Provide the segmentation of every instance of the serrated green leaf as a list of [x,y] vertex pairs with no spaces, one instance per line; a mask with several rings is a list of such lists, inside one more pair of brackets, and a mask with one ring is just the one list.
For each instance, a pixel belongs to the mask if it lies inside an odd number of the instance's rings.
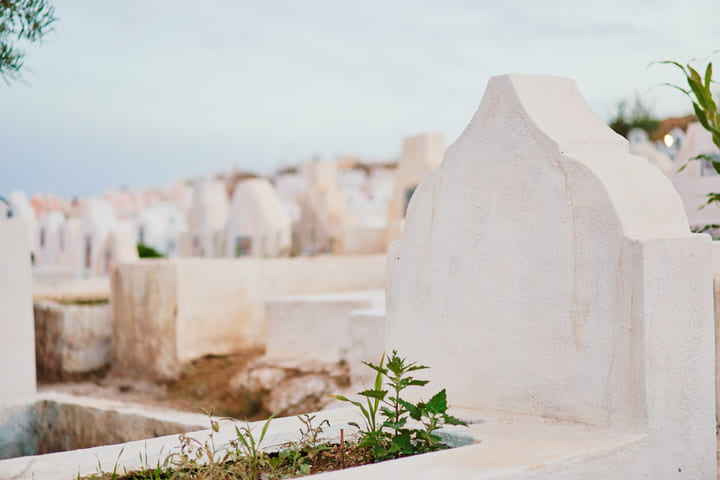
[[408,385],[411,386],[423,386],[429,383],[429,381],[427,380],[418,380],[414,379],[410,381]]
[[387,369],[386,369],[381,366],[372,364],[373,363],[367,362],[361,362],[363,363],[367,366],[371,368],[381,374],[385,374],[387,373]]
[[457,425],[469,427],[467,423],[453,416],[447,414],[443,414],[443,419],[446,424],[453,425]]
[[425,369],[429,369],[430,367],[423,365],[417,365],[413,364],[409,369],[408,367],[408,371],[413,371]]
[[426,404],[426,409],[431,413],[445,413],[447,409],[447,404],[446,391],[447,390],[443,389],[432,397]]
[[411,403],[401,399],[400,398],[399,402],[407,411],[412,419],[419,421],[421,417],[421,410],[416,406]]
[[382,401],[385,397],[387,395],[388,391],[384,390],[365,390],[360,392],[359,391],[358,395],[376,399]]
[[388,407],[384,406],[380,408],[381,412],[381,413],[387,417],[393,417],[395,416],[395,412],[389,409]]

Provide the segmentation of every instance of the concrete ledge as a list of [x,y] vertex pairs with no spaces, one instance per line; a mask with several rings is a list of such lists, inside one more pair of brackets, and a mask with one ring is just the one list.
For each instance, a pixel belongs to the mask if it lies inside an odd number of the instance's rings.
[[[604,462],[617,462],[619,453],[626,449],[632,450],[645,441],[646,436],[628,433],[623,434],[576,423],[565,422],[539,417],[506,414],[488,411],[456,409],[451,413],[471,423],[470,428],[450,427],[442,433],[462,447],[339,471],[321,474],[322,478],[364,479],[377,478],[437,478],[454,479],[477,478],[481,479],[582,478],[602,478],[596,468]],[[177,434],[159,438],[69,452],[0,461],[0,478],[66,480],[95,473],[99,465],[107,471],[117,465],[120,471],[141,469],[144,461],[149,465],[163,464],[168,456],[178,451],[180,443]],[[301,423],[296,416],[272,420],[262,447],[266,451],[277,451],[286,443],[298,440]],[[347,422],[362,422],[356,407],[315,412],[317,423],[327,419],[332,426],[324,432],[323,441],[338,441],[341,428],[347,433],[356,431]],[[213,440],[220,451],[225,451],[236,436],[234,422],[222,422]],[[203,443],[211,436],[211,430],[207,429],[189,435]],[[264,425],[263,421],[251,423],[251,428],[256,437]],[[626,474],[616,478],[634,478],[627,473],[633,470],[633,464],[622,467]],[[583,477],[587,473],[595,476]]]
[[335,362],[348,359],[351,347],[350,332],[350,320],[351,312],[361,309],[378,308],[385,303],[384,290],[368,290],[328,294],[289,296],[271,298],[266,303],[267,328],[266,355],[271,358],[280,359],[293,359],[316,360]]
[[42,394],[18,399],[0,404],[0,458],[7,458],[55,452],[62,452],[171,434],[204,429],[210,424],[206,415],[143,406],[101,399],[47,392]]

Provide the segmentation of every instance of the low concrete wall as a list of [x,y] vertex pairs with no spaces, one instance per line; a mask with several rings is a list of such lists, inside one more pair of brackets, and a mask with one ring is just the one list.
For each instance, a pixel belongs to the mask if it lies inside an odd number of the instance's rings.
[[110,281],[109,277],[94,277],[88,278],[59,279],[58,281],[43,281],[37,278],[33,278],[32,291],[33,301],[47,300],[61,302],[71,302],[81,300],[108,300],[110,297]]
[[125,404],[120,402],[48,392],[40,395],[11,403],[0,404],[0,459],[67,451],[126,442],[205,429],[210,425],[206,415]]
[[120,265],[112,273],[113,336],[112,343],[112,369],[117,373],[155,380],[175,378],[179,374],[182,364],[209,354],[225,354],[249,347],[264,345],[266,335],[265,302],[268,298],[283,295],[320,293],[385,288],[385,256],[381,255],[328,256],[286,258],[191,259],[139,261]]
[[112,311],[109,304],[87,305],[70,305],[47,301],[34,303],[34,312],[37,377],[39,381],[51,382],[71,378],[75,375],[95,371],[110,364],[110,349],[112,330]]
[[277,359],[296,359],[332,362],[347,360],[351,346],[350,339],[350,320],[351,312],[361,309],[377,308],[383,306],[385,299],[383,290],[370,290],[327,294],[286,296],[269,299],[266,304],[267,320],[266,356]]

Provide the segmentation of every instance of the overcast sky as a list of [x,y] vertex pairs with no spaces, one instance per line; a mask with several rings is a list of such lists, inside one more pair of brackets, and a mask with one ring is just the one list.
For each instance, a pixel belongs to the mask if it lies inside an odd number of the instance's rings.
[[640,92],[661,116],[690,113],[685,98],[668,88],[647,90],[665,80],[681,82],[677,72],[666,66],[645,67],[653,60],[703,58],[720,47],[720,0],[705,0],[421,1],[368,0],[358,1],[127,0],[122,1],[54,0],[59,21],[40,47],[27,48],[25,84],[0,85],[0,195],[19,188],[30,194],[50,191],[68,196],[100,193],[107,188],[156,185],[181,177],[237,167],[262,173],[318,155],[332,158],[339,154],[357,155],[368,160],[397,157],[402,137],[429,131],[443,131],[449,144],[458,136],[478,106],[489,76],[506,73],[541,73],[573,77],[594,111],[605,121],[615,113],[618,101]]

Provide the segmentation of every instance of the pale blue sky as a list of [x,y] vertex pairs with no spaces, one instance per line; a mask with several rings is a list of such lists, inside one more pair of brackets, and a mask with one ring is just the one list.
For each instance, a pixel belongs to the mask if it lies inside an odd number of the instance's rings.
[[[443,131],[449,143],[458,136],[477,107],[490,75],[514,72],[554,74],[573,77],[595,112],[605,120],[614,113],[617,102],[664,80],[682,80],[670,67],[645,68],[650,61],[664,59],[688,60],[720,48],[719,0],[531,1],[350,1],[128,0],[121,2],[82,0],[54,0],[59,22],[40,48],[28,48],[24,84],[0,85],[0,195],[18,187],[31,194],[50,191],[69,196],[91,194],[126,185],[156,185],[178,178],[237,166],[262,173],[317,155],[352,154],[371,159],[396,157],[403,137],[427,131]],[[660,115],[686,114],[686,100],[669,89],[656,89],[646,96]]]

